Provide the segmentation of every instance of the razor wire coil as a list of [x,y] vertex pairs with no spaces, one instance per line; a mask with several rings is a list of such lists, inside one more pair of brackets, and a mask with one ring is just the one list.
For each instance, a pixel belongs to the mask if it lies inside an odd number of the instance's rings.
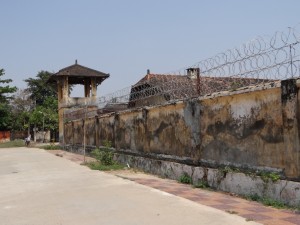
[[[207,95],[217,92],[232,90],[248,86],[257,85],[274,81],[300,77],[300,24],[292,28],[290,26],[286,31],[280,32],[276,32],[270,38],[260,36],[248,42],[243,44],[239,47],[227,50],[214,56],[196,63],[188,67],[170,73],[162,74],[150,74],[148,78],[143,79],[135,85],[122,89],[110,94],[103,96],[98,99],[98,107],[102,109],[106,108],[110,105],[124,104],[124,107],[131,108],[141,106],[160,104],[163,101],[170,101]],[[191,78],[187,72],[187,68],[199,68],[199,76]],[[77,117],[82,116],[82,113],[77,113]]]

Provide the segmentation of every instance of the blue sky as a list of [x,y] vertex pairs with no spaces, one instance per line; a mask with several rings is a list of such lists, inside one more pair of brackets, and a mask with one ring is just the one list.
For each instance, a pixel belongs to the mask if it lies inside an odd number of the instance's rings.
[[187,67],[216,54],[240,45],[259,35],[272,35],[275,31],[294,26],[300,22],[299,10],[300,6],[300,0],[206,0],[147,0],[50,0],[1,0],[0,5],[0,68],[4,68],[6,72],[5,78],[13,79],[13,84],[20,88],[25,88],[26,84],[23,80],[30,77],[35,77],[39,71],[44,70],[55,72],[74,63],[76,58],[79,64],[110,74],[110,78],[102,83],[99,89],[98,95],[107,94],[129,86],[135,83],[145,75],[148,68],[154,73],[165,73]]

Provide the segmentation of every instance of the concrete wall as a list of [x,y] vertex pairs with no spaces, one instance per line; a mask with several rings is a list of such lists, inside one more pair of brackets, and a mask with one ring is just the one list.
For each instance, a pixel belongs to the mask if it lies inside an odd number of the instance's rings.
[[36,134],[36,141],[39,142],[48,142],[52,141],[50,139],[51,134],[50,136],[50,131],[37,131]]
[[248,197],[255,196],[263,197],[273,199],[284,203],[288,205],[298,207],[300,202],[300,183],[298,182],[283,180],[273,180],[265,177],[263,178],[252,173],[242,173],[240,172],[227,170],[223,168],[217,168],[219,169],[196,166],[192,166],[184,164],[162,160],[151,159],[143,157],[133,156],[122,154],[115,154],[115,159],[122,163],[130,165],[132,167],[141,169],[147,172],[171,179],[179,180],[182,175],[188,176],[191,178],[194,185],[204,184],[208,187],[215,189]]
[[[227,165],[245,170],[267,170],[280,172],[285,179],[300,180],[299,127],[299,91],[296,80],[280,81],[261,86],[245,88],[230,92],[215,93],[214,95],[153,107],[147,107],[108,114],[90,118],[86,122],[86,144],[92,146],[100,146],[104,140],[110,140],[118,153],[134,156],[174,162],[195,166],[214,168]],[[65,124],[65,144],[83,144],[83,120],[77,120]]]

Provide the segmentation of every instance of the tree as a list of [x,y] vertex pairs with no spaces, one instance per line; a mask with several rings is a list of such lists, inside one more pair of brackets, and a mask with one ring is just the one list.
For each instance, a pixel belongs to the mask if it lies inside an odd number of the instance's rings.
[[25,129],[29,129],[30,127],[29,119],[31,114],[30,113],[34,108],[34,102],[30,99],[30,95],[31,93],[27,90],[22,89],[18,89],[14,95],[13,94],[13,98],[11,101],[11,105],[12,115],[14,123],[12,125],[12,129],[15,130],[22,131]]
[[30,93],[30,98],[34,103],[35,106],[30,115],[29,119],[30,123],[35,125],[39,130],[50,130],[53,136],[58,129],[58,108],[57,93],[55,84],[47,83],[48,79],[52,74],[46,71],[40,71],[35,78],[30,78],[25,80],[28,86],[27,91],[31,92]]
[[39,130],[49,130],[54,131],[58,129],[58,109],[57,104],[58,106],[58,101],[52,97],[48,97],[45,101],[43,105],[40,105],[35,108],[32,112],[30,118],[30,122],[35,124],[38,126]]
[[9,130],[11,129],[12,119],[10,115],[9,105],[5,103],[0,103],[0,130]]
[[11,94],[14,93],[17,89],[14,85],[13,87],[9,85],[7,85],[13,81],[10,79],[1,79],[1,77],[5,75],[4,69],[0,69],[0,130],[7,130],[11,128],[12,120],[10,110],[9,100],[11,99]]
[[[0,78],[0,99],[0,103],[8,103],[11,98],[8,94],[11,94],[13,93],[18,89],[14,86],[12,87],[8,85],[3,86],[2,84],[8,84],[12,82],[12,80],[10,79],[2,79]],[[5,75],[4,69],[0,69],[0,77]]]
[[47,83],[48,79],[53,74],[47,71],[40,71],[36,77],[38,78],[33,78],[25,79],[25,82],[27,82],[28,88],[27,90],[30,91],[31,95],[30,94],[31,99],[35,101],[37,106],[38,105],[43,105],[44,101],[49,97],[52,97],[57,98],[57,92],[55,86],[55,84]]

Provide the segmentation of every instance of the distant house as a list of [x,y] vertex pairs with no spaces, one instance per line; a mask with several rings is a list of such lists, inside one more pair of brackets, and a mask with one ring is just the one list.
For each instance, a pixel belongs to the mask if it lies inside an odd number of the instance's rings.
[[162,104],[171,100],[183,99],[188,98],[200,96],[197,90],[199,90],[199,75],[197,79],[197,72],[198,68],[190,68],[188,71],[188,75],[183,76],[179,75],[151,74],[149,70],[147,71],[147,75],[142,78],[142,79],[132,86],[130,94],[129,103],[129,108],[135,107],[139,107],[143,106],[152,105]]
[[233,91],[239,88],[265,82],[270,82],[274,80],[254,78],[228,77],[218,77],[200,76],[200,68],[187,68],[187,75],[175,75],[153,74],[148,70],[146,75],[131,88],[128,108],[162,104],[172,100],[177,100],[196,97],[222,91]]

